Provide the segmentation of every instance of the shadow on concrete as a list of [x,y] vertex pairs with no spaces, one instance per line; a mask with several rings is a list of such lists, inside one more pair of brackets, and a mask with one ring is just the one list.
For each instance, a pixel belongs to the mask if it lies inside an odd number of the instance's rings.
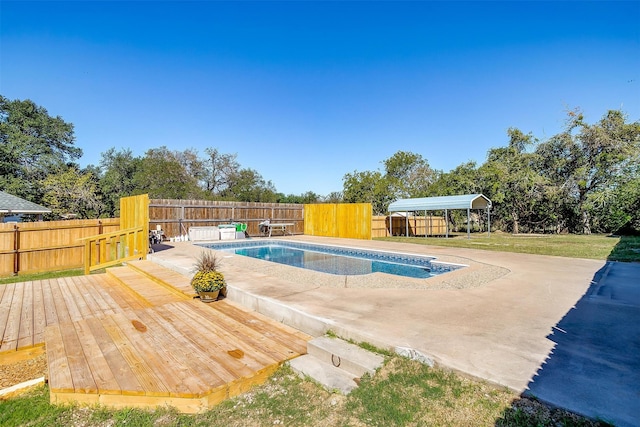
[[152,252],[152,253],[159,252],[170,249],[172,249],[174,246],[168,244],[162,243],[158,243],[160,244],[154,244],[150,245]]
[[[608,262],[605,266],[596,273],[587,292],[553,329],[547,337],[555,343],[554,348],[529,384],[528,389],[523,395],[524,399],[532,397],[553,407],[565,408],[572,412],[619,426],[640,426],[640,264],[632,263]],[[496,425],[509,425],[503,422],[522,412],[517,410],[523,403],[516,401],[509,410],[504,413],[503,419],[497,420]],[[561,425],[585,425],[570,423]],[[604,422],[591,425],[606,425]]]

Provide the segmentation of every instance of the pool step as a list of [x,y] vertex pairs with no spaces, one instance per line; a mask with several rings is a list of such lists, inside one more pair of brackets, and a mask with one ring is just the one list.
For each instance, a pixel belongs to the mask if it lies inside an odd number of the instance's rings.
[[383,357],[340,339],[322,336],[309,341],[307,345],[308,354],[289,361],[291,368],[301,375],[311,377],[329,390],[337,390],[344,394],[350,393],[358,384],[360,378],[366,374],[374,375],[376,371],[383,363]]

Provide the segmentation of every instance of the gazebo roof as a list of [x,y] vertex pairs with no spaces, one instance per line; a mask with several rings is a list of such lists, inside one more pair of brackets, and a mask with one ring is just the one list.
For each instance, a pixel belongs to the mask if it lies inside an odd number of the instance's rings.
[[423,198],[400,199],[390,204],[388,208],[389,212],[401,212],[416,211],[433,210],[456,209],[485,209],[491,207],[491,202],[488,198],[481,194],[469,194],[465,195],[429,197]]
[[50,209],[2,191],[0,191],[0,214],[40,214],[51,213]]

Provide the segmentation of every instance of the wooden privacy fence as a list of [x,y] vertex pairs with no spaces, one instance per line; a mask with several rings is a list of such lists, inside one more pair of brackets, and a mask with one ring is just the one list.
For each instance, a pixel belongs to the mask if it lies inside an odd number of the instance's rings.
[[92,271],[118,264],[132,259],[145,259],[149,249],[149,199],[147,194],[120,198],[120,225],[122,229],[114,232],[91,236],[81,239],[84,243],[84,271],[86,275]]
[[[84,267],[87,272],[125,261],[147,256],[149,241],[149,228],[162,227],[166,238],[186,235],[190,226],[211,226],[234,222],[248,223],[247,233],[251,236],[259,235],[258,223],[268,218],[274,223],[293,223],[294,227],[286,228],[297,234],[332,237],[367,239],[392,235],[406,235],[406,221],[404,216],[393,216],[391,230],[389,224],[389,217],[380,216],[372,217],[370,204],[285,204],[156,199],[150,201],[147,195],[129,197],[121,199],[121,218],[0,224],[0,276],[35,273]],[[409,220],[409,235],[444,235],[446,231],[445,222],[442,217],[431,217],[411,216]]]
[[97,234],[108,233],[119,229],[121,221],[117,218],[107,218],[103,219],[75,220],[20,223],[0,223],[0,276],[4,276],[79,268],[83,267],[83,254],[84,244],[80,239]]
[[213,226],[235,222],[246,223],[248,236],[259,236],[259,223],[269,218],[272,223],[291,223],[295,225],[286,229],[300,235],[304,229],[303,205],[297,204],[287,204],[247,202],[159,199],[151,199],[149,207],[149,221],[151,229],[156,229],[159,225],[164,232],[165,237],[170,238],[187,235],[190,226]]
[[359,203],[355,204],[310,204],[304,205],[304,235],[332,237],[363,239],[371,239],[372,235],[372,209],[370,203]]
[[[436,216],[409,216],[408,221],[408,235],[407,232],[407,218],[403,216],[376,216],[372,218],[372,237],[406,236],[442,236],[446,234],[446,223],[443,217]],[[390,224],[390,217],[391,219],[391,227]]]

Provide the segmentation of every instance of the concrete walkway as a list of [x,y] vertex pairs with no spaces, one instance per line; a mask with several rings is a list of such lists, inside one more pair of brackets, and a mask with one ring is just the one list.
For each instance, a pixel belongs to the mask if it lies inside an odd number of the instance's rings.
[[[298,236],[293,240],[436,256],[439,260],[467,264],[467,268],[426,280],[416,289],[416,279],[394,279],[377,273],[368,278],[376,287],[370,288],[355,280],[351,282],[344,278],[326,279],[325,275],[238,256],[225,256],[221,269],[227,278],[230,298],[313,335],[330,328],[339,335],[383,347],[405,347],[416,350],[443,366],[525,393],[529,392],[540,399],[585,415],[606,420],[621,426],[640,425],[640,391],[638,355],[640,351],[640,265],[611,263],[600,261],[383,242]],[[189,243],[171,243],[151,256],[154,261],[188,274],[201,249]]]

